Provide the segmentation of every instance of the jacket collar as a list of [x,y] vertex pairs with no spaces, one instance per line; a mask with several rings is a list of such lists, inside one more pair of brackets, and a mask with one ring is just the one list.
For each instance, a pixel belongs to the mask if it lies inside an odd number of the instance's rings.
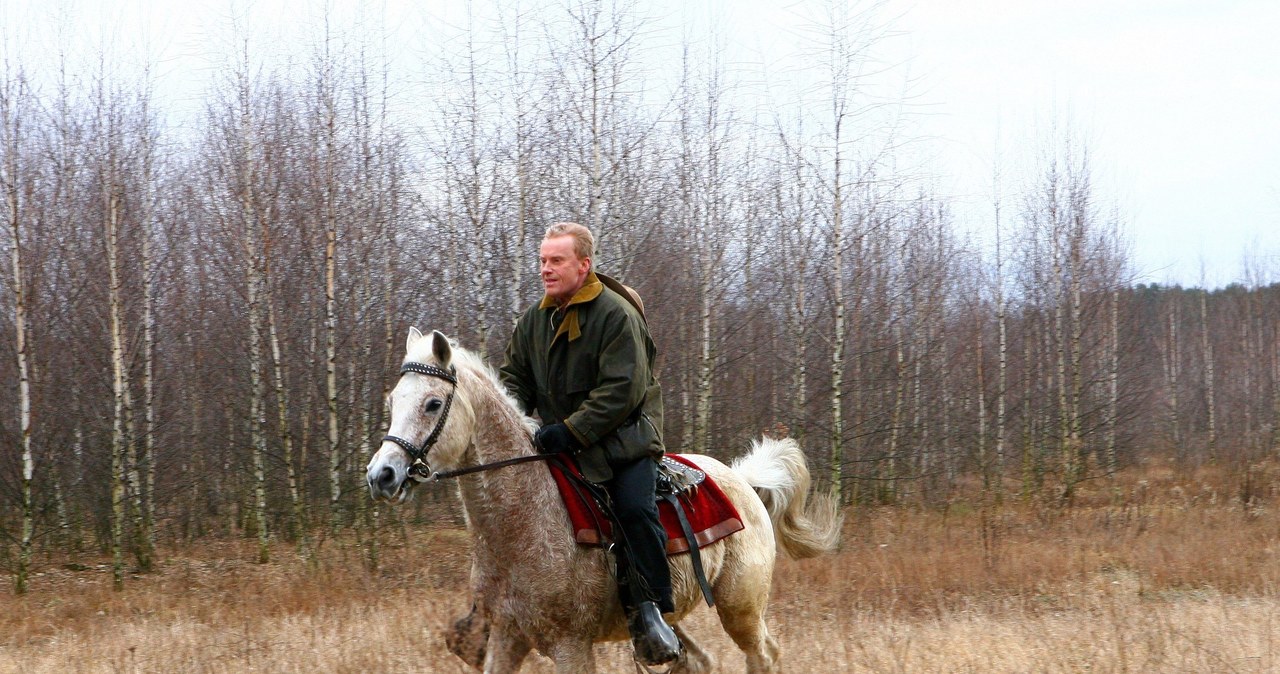
[[[587,276],[582,287],[577,291],[565,306],[565,310],[577,304],[589,302],[595,299],[603,292],[604,286],[594,271],[590,271]],[[557,308],[557,303],[553,298],[544,295],[544,297],[539,305],[539,309]]]
[[[565,314],[552,339],[553,344],[562,335],[566,335],[571,343],[581,337],[581,329],[578,317],[578,305],[585,304],[594,300],[603,292],[604,285],[592,270],[588,275],[583,285],[563,308]],[[550,309],[554,311],[558,309],[556,302],[549,296],[545,296],[539,306],[541,310]]]

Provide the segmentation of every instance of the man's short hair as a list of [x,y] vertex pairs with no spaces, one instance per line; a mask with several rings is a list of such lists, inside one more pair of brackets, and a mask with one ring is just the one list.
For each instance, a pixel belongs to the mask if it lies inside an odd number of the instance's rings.
[[568,236],[573,238],[575,255],[580,259],[592,258],[594,253],[594,236],[588,228],[580,224],[569,222],[558,222],[548,227],[544,235],[544,239],[562,236]]

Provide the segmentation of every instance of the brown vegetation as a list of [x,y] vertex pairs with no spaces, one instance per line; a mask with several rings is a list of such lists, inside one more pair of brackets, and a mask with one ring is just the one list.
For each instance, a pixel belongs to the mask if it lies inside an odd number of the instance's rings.
[[[1268,511],[1277,497],[1274,464],[1236,470],[1216,466],[1181,472],[1158,462],[1125,473],[1115,483],[1087,482],[1070,509],[1022,503],[986,508],[956,505],[943,509],[886,508],[850,511],[841,553],[821,559],[779,564],[769,620],[782,642],[786,671],[931,672],[1261,672],[1277,670],[1280,526]],[[251,538],[161,549],[155,573],[136,575],[121,592],[113,591],[108,557],[86,569],[56,557],[36,558],[28,595],[5,598],[0,623],[0,672],[239,672],[467,671],[444,648],[442,632],[451,619],[467,611],[468,538],[453,527],[414,526],[386,536],[378,569],[368,569],[366,552],[349,540],[320,541],[313,563],[302,562],[281,546],[269,564],[255,564],[256,544]],[[698,610],[689,626],[729,673],[741,668],[741,657],[706,609]],[[627,671],[626,648],[613,644],[597,650],[603,671]],[[527,671],[550,672],[549,661],[533,657]]]

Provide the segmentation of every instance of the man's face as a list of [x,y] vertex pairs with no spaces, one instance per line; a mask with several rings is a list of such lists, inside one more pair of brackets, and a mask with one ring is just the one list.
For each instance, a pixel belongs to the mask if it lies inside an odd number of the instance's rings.
[[560,303],[566,302],[582,287],[590,269],[590,258],[578,258],[574,250],[574,239],[567,235],[543,239],[540,250],[540,272],[544,287],[545,294]]

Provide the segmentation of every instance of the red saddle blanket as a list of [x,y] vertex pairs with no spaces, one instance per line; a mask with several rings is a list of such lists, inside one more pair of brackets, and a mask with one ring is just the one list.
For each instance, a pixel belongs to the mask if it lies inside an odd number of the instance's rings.
[[[708,474],[703,482],[679,497],[697,543],[701,547],[726,537],[744,528],[736,508]],[[612,540],[611,523],[580,483],[575,485],[575,479],[565,474],[566,470],[581,480],[581,475],[575,461],[565,460],[547,462],[568,511],[576,540],[579,544],[600,546]],[[674,508],[666,499],[658,498],[659,515],[668,537],[666,548],[668,556],[688,552],[689,548]],[[698,468],[693,462],[681,455],[667,454],[666,456],[694,468]]]

